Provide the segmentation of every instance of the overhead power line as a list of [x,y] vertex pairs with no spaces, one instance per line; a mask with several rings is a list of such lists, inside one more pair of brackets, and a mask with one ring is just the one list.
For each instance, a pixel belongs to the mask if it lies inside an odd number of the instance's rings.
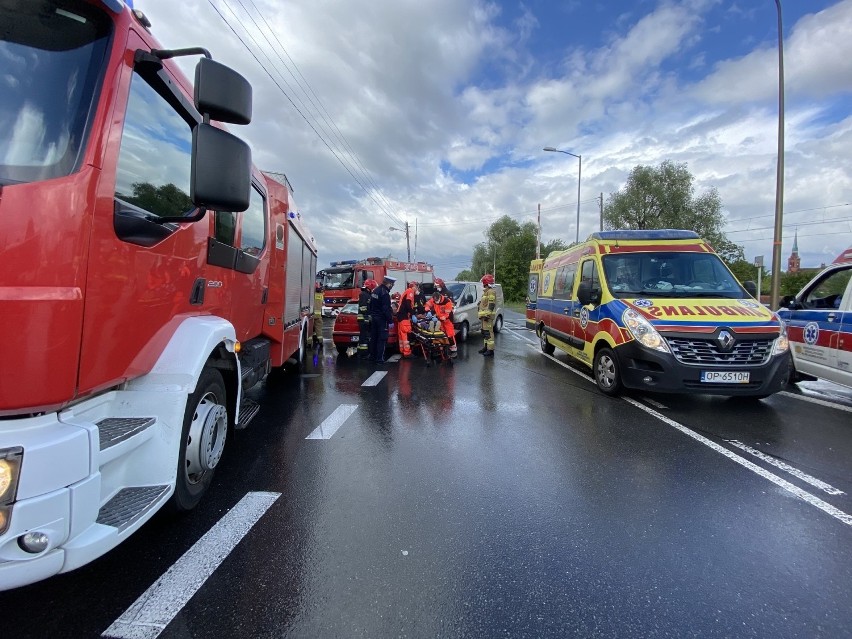
[[[405,224],[401,220],[388,210],[363,183],[341,156],[342,152],[338,152],[320,132],[317,127],[323,128],[320,124],[315,125],[298,106],[288,92],[252,49],[245,40],[223,14],[212,0],[208,0],[209,3],[226,25],[269,77],[292,106],[334,156],[341,165],[366,194],[390,220],[396,224]],[[245,25],[241,25],[246,34],[260,53],[275,66]],[[224,5],[229,10],[236,20],[240,20],[238,14],[224,1]],[[285,85],[293,92],[292,87],[279,71],[278,74]],[[257,23],[249,16],[256,27]],[[296,96],[301,101],[304,107],[304,102]]]

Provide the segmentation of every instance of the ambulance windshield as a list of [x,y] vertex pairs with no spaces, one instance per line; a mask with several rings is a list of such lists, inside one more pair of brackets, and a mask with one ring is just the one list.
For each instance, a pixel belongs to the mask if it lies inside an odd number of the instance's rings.
[[703,297],[742,298],[748,295],[725,266],[717,255],[708,253],[680,252],[638,252],[604,255],[603,260],[605,278],[613,296],[620,298],[634,297],[638,295],[662,297]]

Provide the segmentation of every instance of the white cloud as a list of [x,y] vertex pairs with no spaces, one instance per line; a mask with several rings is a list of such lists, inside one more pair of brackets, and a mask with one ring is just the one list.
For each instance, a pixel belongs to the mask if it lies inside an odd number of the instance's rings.
[[[482,0],[351,0],[293,0],[285,5],[256,0],[278,39],[318,96],[334,125],[321,128],[322,136],[348,156],[337,130],[356,153],[360,166],[351,169],[366,187],[378,186],[381,193],[369,198],[205,1],[137,0],[165,47],[206,45],[217,58],[248,76],[255,89],[254,123],[235,132],[249,139],[258,166],[286,173],[294,185],[296,200],[320,246],[320,262],[372,255],[405,255],[405,237],[386,228],[398,225],[380,210],[419,224],[417,257],[460,270],[491,219],[507,213],[522,221],[535,219],[536,204],[542,203],[543,239],[573,239],[575,233],[577,160],[540,149],[547,144],[582,154],[581,237],[598,227],[598,197],[619,189],[635,164],[655,164],[665,159],[688,163],[699,190],[717,186],[734,230],[746,227],[737,220],[773,213],[777,120],[775,101],[777,54],[765,43],[746,56],[719,62],[703,45],[705,14],[719,2],[641,2],[619,19],[613,15],[610,30],[591,47],[566,42],[559,69],[539,68],[529,49],[542,26],[530,4],[506,30],[499,3]],[[786,190],[788,211],[852,200],[852,179],[849,175],[852,123],[832,115],[832,107],[849,97],[852,80],[852,1],[846,0],[792,24],[786,48],[788,110]],[[276,56],[262,61],[283,71],[287,92],[310,120],[324,121]],[[771,254],[771,232],[731,235],[746,242],[747,254]],[[832,243],[802,228],[798,238],[804,262]],[[443,162],[455,171],[495,170],[467,184],[440,170]],[[566,19],[575,20],[596,7],[575,3],[561,7]],[[680,66],[708,76],[688,85],[673,69]],[[240,4],[216,1],[230,22],[236,22],[226,7]],[[835,216],[852,217],[852,210],[830,209]],[[789,213],[791,224],[808,214]],[[488,69],[488,84],[478,82]]]

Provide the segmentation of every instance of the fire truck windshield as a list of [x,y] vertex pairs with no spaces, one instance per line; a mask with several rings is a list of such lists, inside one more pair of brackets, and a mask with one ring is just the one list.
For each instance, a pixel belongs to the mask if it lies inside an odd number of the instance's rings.
[[12,0],[0,3],[0,59],[3,69],[0,85],[0,184],[36,181],[70,174],[78,168],[107,57],[112,24],[108,17],[94,6],[66,0]]
[[347,269],[325,269],[324,288],[327,290],[333,290],[350,289],[354,287],[354,269],[351,268]]

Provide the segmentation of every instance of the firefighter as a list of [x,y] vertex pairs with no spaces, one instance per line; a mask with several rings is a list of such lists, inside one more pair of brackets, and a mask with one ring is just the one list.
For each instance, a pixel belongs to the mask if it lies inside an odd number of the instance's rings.
[[323,349],[323,320],[322,316],[323,294],[322,286],[320,282],[315,282],[314,306],[313,313],[314,318],[313,333],[313,346],[317,349]]
[[363,284],[359,295],[357,320],[359,328],[359,343],[357,348],[359,359],[367,359],[369,350],[370,330],[370,320],[369,307],[372,291],[377,287],[378,283],[373,279],[367,279]]
[[446,289],[445,282],[440,278],[435,278],[434,283],[436,290],[444,294],[445,295],[449,295]]
[[409,282],[405,292],[401,297],[400,301],[399,308],[396,314],[397,326],[397,330],[400,352],[405,360],[413,357],[409,340],[409,335],[412,329],[411,322],[412,315],[414,315],[416,310],[416,301],[419,294],[419,284],[416,282]]
[[393,322],[393,315],[391,309],[390,290],[396,281],[393,277],[385,276],[381,285],[376,287],[372,293],[369,308],[371,323],[371,333],[368,354],[368,359],[377,363],[384,363],[384,354],[388,336],[388,325]]
[[486,274],[480,279],[484,289],[482,298],[479,303],[478,309],[478,316],[482,323],[482,333],[484,341],[484,347],[477,352],[487,357],[494,356],[494,349],[495,345],[493,334],[494,313],[496,309],[496,294],[493,288],[495,281],[492,274]]
[[451,357],[457,357],[457,347],[453,322],[452,317],[453,303],[450,297],[436,289],[432,295],[431,299],[426,302],[424,309],[427,312],[431,312],[440,322],[441,328],[449,340]]

